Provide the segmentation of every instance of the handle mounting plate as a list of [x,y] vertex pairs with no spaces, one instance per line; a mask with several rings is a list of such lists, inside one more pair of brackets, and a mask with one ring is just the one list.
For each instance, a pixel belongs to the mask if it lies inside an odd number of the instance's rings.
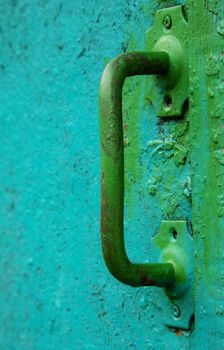
[[170,310],[170,313],[164,315],[165,318],[164,323],[168,326],[177,329],[183,329],[187,330],[191,328],[194,312],[193,282],[194,278],[194,264],[193,241],[191,229],[187,222],[182,220],[180,221],[162,221],[159,233],[155,236],[154,241],[157,248],[157,253],[160,257],[160,262],[172,262],[175,268],[177,281],[173,288],[165,289],[165,292],[169,298],[163,298],[164,308],[166,310]]
[[149,93],[148,97],[154,106],[158,117],[181,117],[183,113],[183,109],[188,97],[188,83],[189,79],[188,72],[188,32],[187,13],[184,6],[174,6],[176,7],[167,8],[157,11],[153,27],[147,32],[146,41],[146,50],[164,51],[169,54],[171,66],[169,72],[163,76],[155,76],[149,83]]

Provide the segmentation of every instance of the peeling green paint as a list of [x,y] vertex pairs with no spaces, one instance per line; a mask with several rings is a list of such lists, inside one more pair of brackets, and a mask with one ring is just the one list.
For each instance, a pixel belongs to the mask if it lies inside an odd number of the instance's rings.
[[[189,35],[193,38],[190,50],[190,82],[191,86],[190,113],[191,145],[191,154],[192,168],[191,172],[192,182],[193,225],[194,231],[195,255],[195,298],[196,314],[200,318],[200,322],[196,323],[196,339],[203,337],[205,349],[220,349],[223,345],[223,321],[217,311],[223,305],[223,252],[224,248],[223,233],[224,222],[223,199],[223,154],[224,144],[223,121],[223,81],[224,77],[223,68],[223,20],[224,4],[222,0],[212,1],[198,1],[188,1],[189,9]],[[215,327],[206,327],[211,320]]]

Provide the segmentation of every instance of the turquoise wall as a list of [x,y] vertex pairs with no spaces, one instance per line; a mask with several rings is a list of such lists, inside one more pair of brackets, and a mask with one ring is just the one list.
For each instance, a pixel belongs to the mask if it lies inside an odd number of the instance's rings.
[[[1,223],[1,247],[0,350],[114,350],[137,349],[141,350],[190,349],[192,334],[167,328],[162,320],[167,311],[162,307],[165,296],[161,290],[150,288],[132,288],[123,285],[111,277],[103,262],[99,234],[99,160],[98,93],[99,80],[106,63],[113,57],[127,50],[145,49],[145,32],[152,24],[156,9],[180,3],[175,1],[111,0],[78,1],[40,0],[9,0],[0,2],[0,120],[1,145],[0,149]],[[152,105],[147,97],[149,78],[133,78],[125,85],[124,98],[126,169],[126,217],[125,221],[127,248],[130,257],[134,260],[143,261],[150,260],[152,250],[151,239],[158,230],[162,219],[191,219],[191,190],[189,174],[187,114],[182,121],[163,122],[157,119]],[[180,144],[179,152],[171,146],[172,142]]]

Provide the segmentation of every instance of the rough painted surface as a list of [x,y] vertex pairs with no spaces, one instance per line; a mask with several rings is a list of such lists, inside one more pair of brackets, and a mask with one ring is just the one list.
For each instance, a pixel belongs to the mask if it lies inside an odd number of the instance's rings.
[[[164,294],[161,290],[146,288],[135,289],[122,285],[110,276],[103,263],[99,237],[99,137],[97,104],[99,80],[106,63],[113,57],[127,50],[142,50],[145,46],[145,33],[151,24],[157,8],[180,3],[173,1],[110,1],[100,0],[75,1],[12,0],[0,2],[0,40],[1,44],[0,65],[0,87],[1,91],[0,122],[1,145],[0,182],[2,197],[0,204],[1,222],[1,277],[0,350],[82,350],[87,349],[114,350],[137,349],[141,350],[190,349],[191,333],[168,329],[163,322],[163,316],[166,310],[162,309]],[[126,182],[126,217],[125,221],[127,248],[130,257],[136,261],[151,260],[151,239],[158,231],[162,219],[191,219],[191,188],[189,168],[189,128],[187,114],[183,120],[165,121],[156,119],[153,107],[148,99],[149,78],[133,78],[125,84],[124,95]]]
[[[211,1],[200,1],[189,1],[189,22],[193,39],[190,64],[190,91],[191,97],[190,101],[191,131],[192,143],[191,141],[193,210],[193,219],[195,250],[195,290],[196,320],[195,337],[197,341],[203,342],[203,349],[223,349],[224,345],[223,317],[224,313],[223,301],[224,297],[223,253],[224,249],[223,231],[224,223],[223,198],[224,172],[223,165],[224,145],[223,114],[224,72],[223,68],[224,62],[223,53],[224,35],[223,26],[224,4],[223,0]],[[195,349],[198,349],[196,343]]]

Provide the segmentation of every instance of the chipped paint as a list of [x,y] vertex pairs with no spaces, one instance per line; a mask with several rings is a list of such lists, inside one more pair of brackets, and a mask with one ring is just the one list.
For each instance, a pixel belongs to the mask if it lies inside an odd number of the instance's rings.
[[189,1],[189,25],[192,42],[190,60],[190,66],[195,68],[191,72],[191,80],[193,101],[190,105],[191,147],[192,173],[192,188],[193,220],[195,251],[195,295],[196,317],[195,330],[196,344],[198,339],[203,339],[203,349],[221,349],[223,345],[223,323],[222,316],[215,310],[222,309],[223,299],[223,250],[224,246],[223,235],[224,219],[222,190],[223,186],[223,151],[224,147],[223,118],[223,98],[222,94],[224,77],[223,70],[223,22],[224,4],[222,0],[210,1],[197,0],[199,1]]

